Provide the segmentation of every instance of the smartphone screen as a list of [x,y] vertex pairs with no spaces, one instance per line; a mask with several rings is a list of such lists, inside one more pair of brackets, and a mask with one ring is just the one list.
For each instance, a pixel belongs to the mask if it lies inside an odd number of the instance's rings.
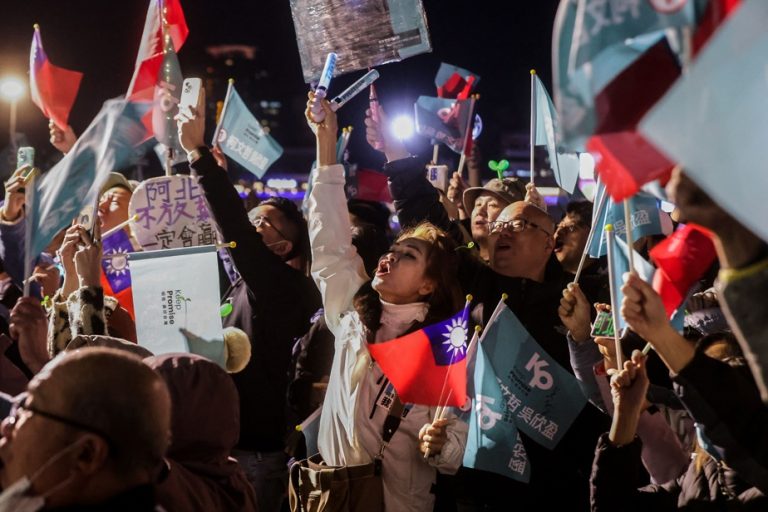
[[614,337],[614,333],[613,318],[611,312],[599,311],[592,326],[591,337]]
[[17,164],[16,169],[20,168],[26,165],[34,167],[35,151],[34,147],[30,147],[19,147],[17,154]]

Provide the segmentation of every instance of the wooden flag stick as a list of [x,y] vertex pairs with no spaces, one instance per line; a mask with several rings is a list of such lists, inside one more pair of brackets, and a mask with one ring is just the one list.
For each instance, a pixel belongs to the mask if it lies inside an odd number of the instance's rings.
[[102,240],[116,233],[132,223],[138,221],[139,217],[138,213],[130,217],[125,221],[112,228],[106,232],[102,236]]
[[530,73],[531,77],[531,101],[530,124],[530,183],[535,184],[535,170],[534,163],[535,143],[537,126],[536,113],[536,86],[535,81],[536,77],[536,73],[535,69],[531,69]]
[[621,370],[623,366],[623,355],[619,329],[619,304],[617,304],[617,291],[614,277],[615,239],[615,234],[613,230],[613,226],[609,224],[605,226],[605,230],[607,237],[607,250],[609,278],[609,282],[611,305],[611,309],[614,327],[614,336],[616,355],[617,369]]
[[629,271],[631,273],[635,273],[632,228],[632,217],[629,199],[624,199],[624,212],[626,232],[625,236],[628,249]]
[[437,165],[438,161],[439,151],[439,144],[433,144],[433,149],[432,164]]

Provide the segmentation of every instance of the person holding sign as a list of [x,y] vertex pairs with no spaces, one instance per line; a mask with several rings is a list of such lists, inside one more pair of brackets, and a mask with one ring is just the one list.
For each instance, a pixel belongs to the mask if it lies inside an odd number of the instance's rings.
[[[323,294],[326,321],[335,338],[335,354],[319,429],[318,447],[324,462],[331,466],[343,466],[349,472],[370,470],[371,479],[349,482],[349,490],[354,493],[366,484],[366,492],[354,510],[404,512],[433,510],[434,497],[430,492],[437,471],[454,474],[461,464],[468,426],[449,413],[446,419],[438,419],[435,407],[402,403],[381,369],[371,357],[366,344],[386,341],[452,316],[463,304],[456,278],[456,256],[451,238],[431,224],[424,223],[403,232],[388,252],[380,258],[372,281],[366,273],[362,261],[352,244],[344,187],[343,167],[336,163],[337,122],[328,101],[323,101],[325,121],[314,125],[317,134],[318,166],[309,201],[310,236],[312,251],[312,274]],[[308,490],[300,484],[292,489],[303,503]],[[332,490],[327,499],[340,499]]]
[[182,107],[178,120],[179,141],[187,154],[191,168],[197,175],[206,200],[225,241],[236,243],[236,248],[230,249],[232,259],[241,277],[232,285],[222,299],[232,307],[223,319],[223,326],[240,328],[250,337],[252,356],[244,371],[232,376],[238,391],[240,402],[240,437],[234,454],[245,471],[256,492],[259,510],[263,512],[279,511],[285,494],[288,476],[284,448],[287,376],[293,342],[308,331],[311,317],[321,305],[319,292],[306,274],[292,265],[291,260],[305,260],[307,231],[306,223],[295,205],[286,199],[277,198],[266,200],[248,213],[224,169],[219,167],[204,141],[205,119],[205,96],[202,88],[196,107]]

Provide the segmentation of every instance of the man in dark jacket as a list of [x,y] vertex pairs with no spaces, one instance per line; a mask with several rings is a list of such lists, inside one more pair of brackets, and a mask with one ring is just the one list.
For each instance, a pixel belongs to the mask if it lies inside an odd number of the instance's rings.
[[306,224],[295,205],[289,201],[276,199],[263,202],[249,214],[224,170],[219,167],[204,142],[204,98],[195,110],[179,117],[180,142],[187,152],[191,167],[197,174],[210,209],[225,241],[237,243],[231,255],[240,277],[225,294],[224,301],[232,304],[232,312],[222,320],[224,325],[238,327],[249,335],[253,355],[243,371],[233,376],[240,398],[240,437],[235,454],[255,489],[261,512],[279,511],[287,486],[287,462],[284,449],[287,376],[293,341],[308,331],[310,318],[321,306],[320,294],[311,279],[300,269],[308,238]]

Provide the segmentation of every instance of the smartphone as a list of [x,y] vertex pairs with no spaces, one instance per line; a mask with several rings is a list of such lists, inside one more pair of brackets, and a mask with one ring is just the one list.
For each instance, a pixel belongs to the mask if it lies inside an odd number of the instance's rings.
[[31,168],[34,167],[35,151],[34,147],[25,146],[27,147],[19,147],[17,154],[17,163],[16,168],[18,169],[26,165],[27,165]]
[[94,205],[86,205],[79,213],[77,219],[77,223],[83,226],[83,228],[92,234],[95,221],[97,214],[96,209]]
[[445,192],[447,191],[449,183],[449,178],[448,167],[445,165],[427,165],[427,178],[434,187]]
[[590,335],[593,337],[614,337],[614,329],[612,313],[604,311],[599,311],[594,323],[593,323]]
[[186,78],[183,82],[179,106],[180,110],[186,107],[195,107],[197,106],[202,87],[202,80],[199,78]]

